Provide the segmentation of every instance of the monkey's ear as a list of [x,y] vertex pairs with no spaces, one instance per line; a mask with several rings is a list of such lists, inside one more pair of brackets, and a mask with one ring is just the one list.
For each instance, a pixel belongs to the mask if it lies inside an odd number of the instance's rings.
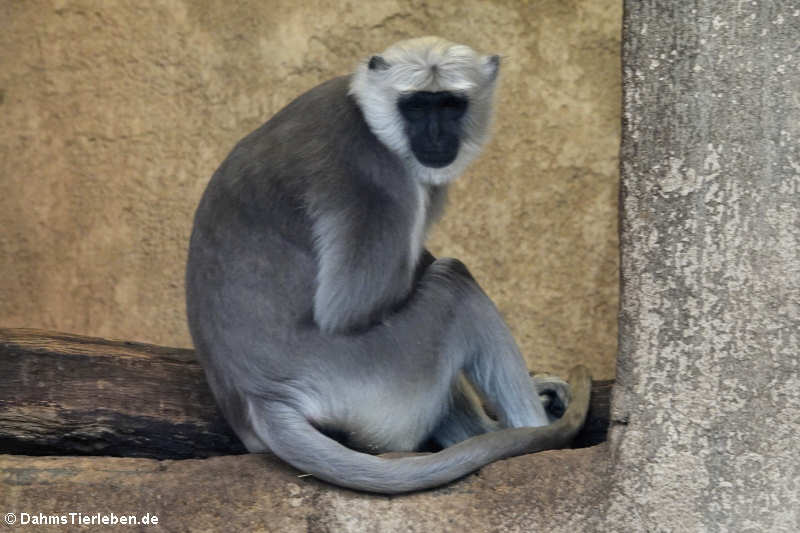
[[495,80],[499,73],[500,64],[501,60],[499,55],[494,55],[486,57],[484,64],[484,70],[490,82]]
[[378,55],[374,55],[369,59],[368,66],[369,70],[380,71],[388,69],[390,66],[388,62],[387,63],[385,59]]

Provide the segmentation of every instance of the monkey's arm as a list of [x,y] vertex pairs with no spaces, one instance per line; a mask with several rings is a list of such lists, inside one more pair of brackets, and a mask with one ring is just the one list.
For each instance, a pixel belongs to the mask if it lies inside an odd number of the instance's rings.
[[346,332],[365,327],[383,317],[409,295],[414,271],[410,251],[409,237],[396,229],[406,227],[402,211],[388,204],[382,205],[382,209],[364,209],[370,203],[367,199],[357,207],[351,206],[347,209],[318,213],[313,225],[318,268],[313,308],[314,319],[321,329],[329,333]]

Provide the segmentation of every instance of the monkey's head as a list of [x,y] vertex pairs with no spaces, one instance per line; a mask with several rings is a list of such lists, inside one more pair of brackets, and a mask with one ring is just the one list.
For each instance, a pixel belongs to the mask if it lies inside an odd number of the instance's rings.
[[441,185],[457,177],[478,153],[488,137],[492,113],[493,95],[499,69],[499,56],[481,55],[465,45],[458,45],[437,37],[424,37],[396,43],[379,55],[374,55],[359,65],[351,80],[350,93],[357,101],[372,132],[391,150],[403,160],[411,173],[425,183]]

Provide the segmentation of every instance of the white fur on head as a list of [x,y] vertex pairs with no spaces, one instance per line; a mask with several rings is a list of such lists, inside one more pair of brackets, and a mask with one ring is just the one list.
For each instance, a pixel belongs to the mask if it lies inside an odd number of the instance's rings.
[[[357,68],[351,80],[350,91],[358,103],[372,132],[390,149],[401,157],[409,171],[423,183],[441,185],[457,177],[476,156],[488,138],[491,120],[493,95],[499,68],[499,56],[481,55],[467,46],[452,43],[438,37],[423,37],[395,43],[381,54],[362,62]],[[419,163],[412,153],[397,104],[399,96],[418,91],[449,91],[467,97],[469,104],[463,120],[462,141],[456,160],[445,168],[429,168]]]

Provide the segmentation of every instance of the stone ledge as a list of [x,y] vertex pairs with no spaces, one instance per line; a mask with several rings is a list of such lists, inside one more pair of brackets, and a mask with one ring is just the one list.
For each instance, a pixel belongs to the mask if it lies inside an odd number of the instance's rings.
[[334,487],[311,477],[299,477],[297,471],[272,456],[251,454],[180,460],[98,457],[36,457],[0,454],[0,511],[6,512],[53,515],[72,512],[158,515],[160,529],[170,531],[200,531],[204,530],[300,532],[313,531],[397,531],[420,532],[459,531],[590,531],[601,517],[605,503],[608,456],[606,444],[588,448],[545,452],[499,461],[443,488],[408,495],[386,496],[360,493]]

